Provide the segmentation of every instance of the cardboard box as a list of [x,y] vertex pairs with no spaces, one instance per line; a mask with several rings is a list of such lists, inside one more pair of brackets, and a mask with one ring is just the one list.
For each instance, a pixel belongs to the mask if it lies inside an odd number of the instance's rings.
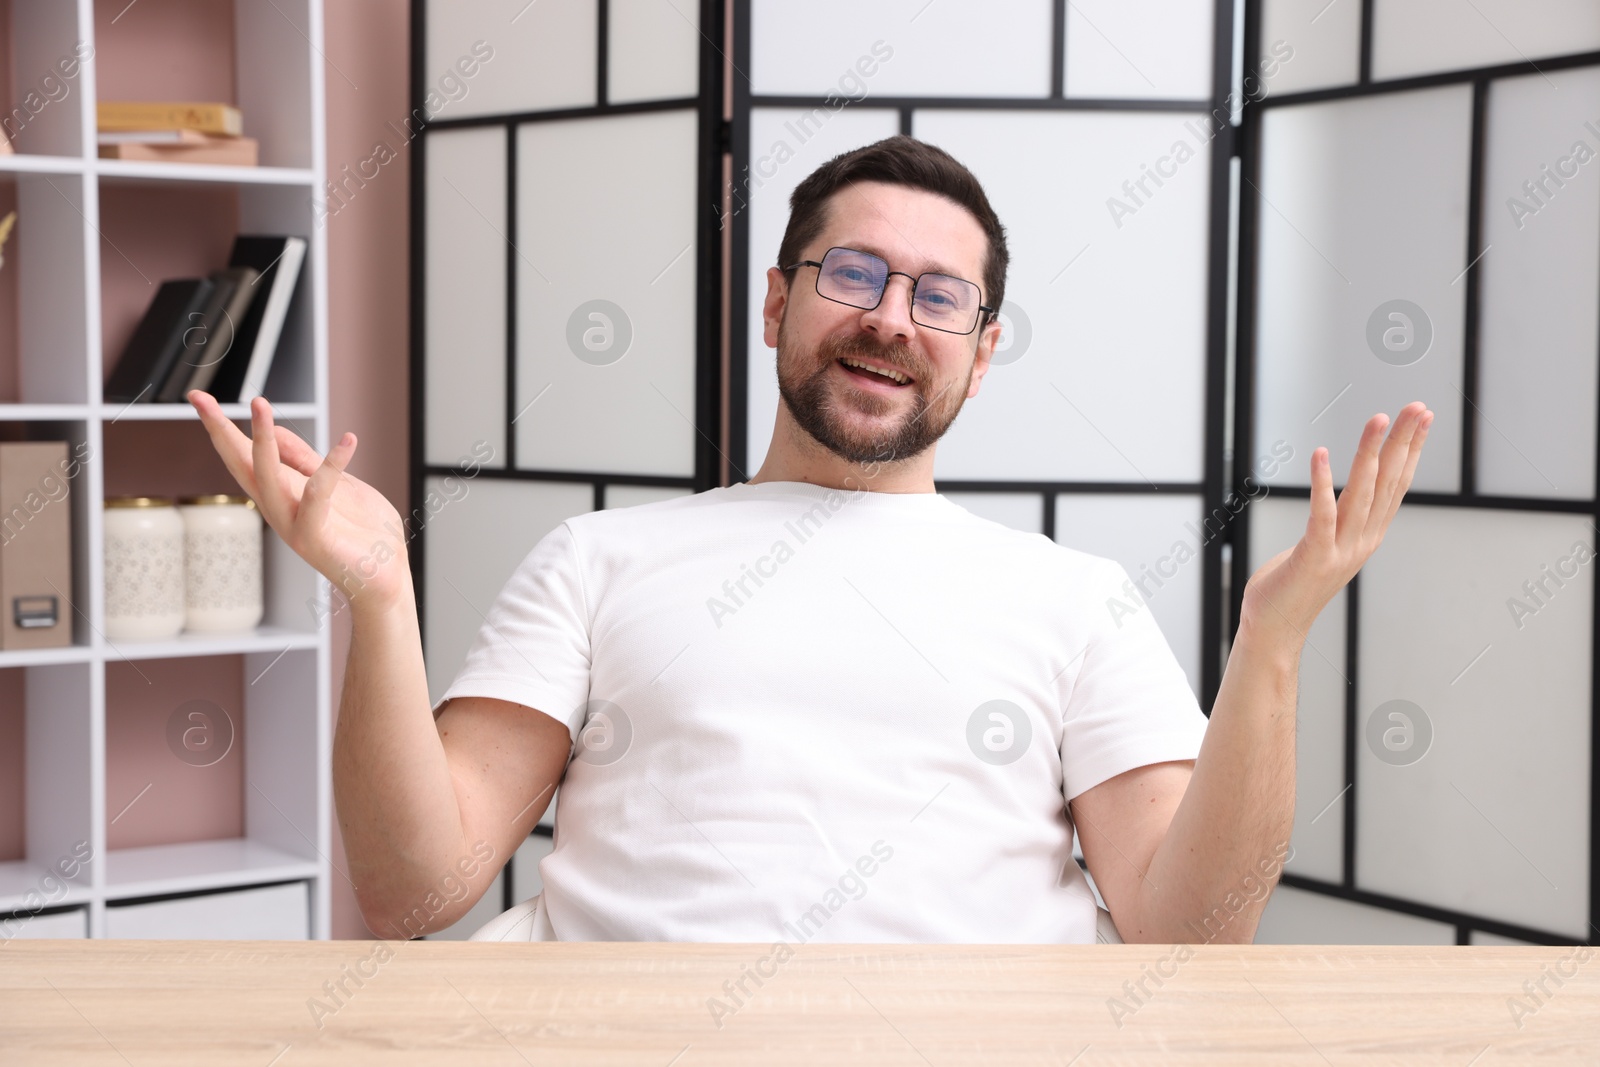
[[71,566],[72,524],[67,442],[0,442],[0,616],[0,651],[68,646],[72,643],[73,596]]

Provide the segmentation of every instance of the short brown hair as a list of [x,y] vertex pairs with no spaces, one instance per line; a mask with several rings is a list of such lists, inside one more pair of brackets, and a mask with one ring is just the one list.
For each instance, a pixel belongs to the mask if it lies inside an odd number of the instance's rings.
[[983,266],[983,281],[988,305],[998,309],[1003,301],[1009,256],[1004,229],[977,179],[969,169],[944,150],[902,133],[833,157],[802,180],[790,196],[791,214],[779,249],[777,266],[781,268],[798,261],[802,249],[820,235],[826,223],[827,201],[846,184],[859,181],[876,181],[921,189],[944,197],[971,212],[986,234],[988,247]]

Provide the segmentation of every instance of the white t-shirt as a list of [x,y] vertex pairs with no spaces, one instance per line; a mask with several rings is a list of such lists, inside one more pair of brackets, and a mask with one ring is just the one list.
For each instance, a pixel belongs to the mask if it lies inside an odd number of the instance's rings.
[[1064,802],[1132,767],[1197,757],[1207,721],[1179,664],[1147,608],[1128,614],[1122,565],[977,516],[937,493],[899,494],[831,489],[800,482],[760,482],[570,518],[538,542],[507,581],[441,703],[456,696],[490,696],[537,709],[567,723],[574,745],[559,792],[552,852],[541,860],[543,937],[562,940],[753,942],[1094,943],[1096,901],[1072,854],[1073,828]]

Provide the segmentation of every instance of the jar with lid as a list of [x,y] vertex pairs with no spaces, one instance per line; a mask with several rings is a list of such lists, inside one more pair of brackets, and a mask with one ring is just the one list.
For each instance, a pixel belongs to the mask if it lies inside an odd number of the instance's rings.
[[262,521],[254,503],[247,495],[208,494],[182,497],[178,502],[185,534],[186,629],[197,632],[231,632],[253,629],[263,618]]
[[105,637],[112,642],[168,639],[181,631],[185,622],[184,523],[171,497],[141,496],[107,496],[104,507]]

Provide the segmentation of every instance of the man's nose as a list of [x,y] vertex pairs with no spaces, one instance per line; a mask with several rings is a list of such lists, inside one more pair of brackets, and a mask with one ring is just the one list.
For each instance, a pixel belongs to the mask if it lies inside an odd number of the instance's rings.
[[876,308],[863,313],[862,324],[882,339],[906,342],[915,334],[915,325],[910,316],[915,283],[915,278],[900,272],[892,272],[886,280],[884,292]]

